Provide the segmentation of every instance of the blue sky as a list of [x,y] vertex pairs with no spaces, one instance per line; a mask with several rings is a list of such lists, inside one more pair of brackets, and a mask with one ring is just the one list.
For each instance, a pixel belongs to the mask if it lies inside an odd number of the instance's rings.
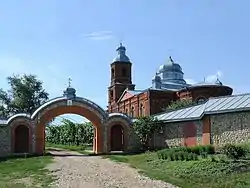
[[6,77],[14,73],[30,73],[37,74],[39,78],[44,81],[44,86],[50,94],[51,98],[61,95],[67,84],[69,75],[73,80],[72,84],[77,90],[77,94],[92,100],[104,108],[107,104],[107,88],[110,82],[110,63],[116,55],[116,49],[121,39],[127,49],[127,53],[133,62],[133,79],[137,89],[142,89],[150,86],[152,77],[160,65],[166,62],[170,54],[182,66],[186,79],[190,82],[201,82],[206,76],[209,81],[215,78],[217,73],[224,85],[229,85],[234,88],[235,93],[249,92],[248,81],[250,66],[248,62],[250,40],[249,11],[250,2],[246,0],[239,1],[231,0],[191,0],[187,1],[177,0],[159,0],[155,1],[137,0],[94,0],[90,1],[84,0],[11,0],[0,2],[0,87],[7,89]]

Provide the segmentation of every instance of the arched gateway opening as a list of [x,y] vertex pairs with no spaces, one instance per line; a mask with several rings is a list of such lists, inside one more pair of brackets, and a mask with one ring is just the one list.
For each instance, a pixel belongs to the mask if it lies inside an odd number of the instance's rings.
[[23,125],[19,125],[15,127],[14,132],[14,152],[17,153],[29,153],[29,147],[30,143],[29,142],[30,133],[29,132],[29,128],[27,126]]
[[[8,120],[8,124],[12,127],[12,131],[14,131],[12,135],[12,148],[14,153],[24,151],[30,151],[30,153],[43,154],[45,149],[45,126],[52,120],[56,117],[65,114],[76,114],[84,117],[90,121],[94,127],[93,151],[96,153],[107,153],[111,151],[126,151],[128,147],[129,139],[128,135],[131,123],[131,119],[125,115],[118,113],[109,114],[99,106],[93,102],[87,99],[79,97],[76,97],[74,88],[68,87],[65,92],[64,96],[53,99],[47,102],[41,106],[30,116],[26,114],[18,114],[12,117]],[[23,122],[22,125],[17,127],[18,122]],[[18,142],[22,143],[22,147],[17,144]]]
[[111,142],[111,151],[123,151],[124,149],[124,131],[122,126],[120,125],[115,125],[111,127],[111,138],[110,136]]

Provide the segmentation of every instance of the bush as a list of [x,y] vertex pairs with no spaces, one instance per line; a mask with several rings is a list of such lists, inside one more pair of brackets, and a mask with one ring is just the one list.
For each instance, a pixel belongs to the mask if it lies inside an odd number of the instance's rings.
[[244,147],[240,146],[237,146],[232,144],[228,144],[222,147],[222,151],[228,158],[236,160],[242,158],[246,156],[247,152],[247,151]]
[[215,149],[214,146],[210,145],[207,145],[203,146],[198,146],[190,147],[192,153],[194,153],[198,155],[201,155],[205,153],[208,154],[213,154],[215,153]]
[[211,145],[207,145],[209,146],[203,146],[185,147],[179,147],[167,149],[164,149],[157,152],[158,158],[164,160],[196,160],[198,159],[198,155],[200,155],[204,158],[208,157],[207,156],[207,154],[214,154],[215,152],[215,150],[213,146]]
[[179,151],[176,149],[172,150],[171,149],[167,150],[162,150],[157,152],[158,158],[164,160],[176,161],[178,160],[182,161],[185,160],[189,161],[192,160],[196,160],[198,159],[198,155],[194,153],[190,153],[186,151],[183,151],[179,150]]

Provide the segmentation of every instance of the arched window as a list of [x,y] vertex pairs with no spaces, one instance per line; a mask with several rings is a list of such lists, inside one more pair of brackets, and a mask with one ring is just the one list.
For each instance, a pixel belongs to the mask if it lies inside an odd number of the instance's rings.
[[205,102],[206,102],[206,98],[204,97],[200,97],[196,100],[197,104],[201,104]]
[[141,118],[144,114],[143,110],[144,112],[143,104],[140,104],[140,109],[139,110],[140,116]]
[[122,75],[123,77],[127,76],[127,72],[125,68],[122,68]]
[[132,107],[131,110],[131,117],[134,117],[134,107]]
[[111,70],[111,77],[113,78],[115,76],[114,73],[115,72],[113,67]]
[[125,112],[128,116],[128,109],[126,107]]
[[112,100],[114,96],[113,95],[113,90],[111,90],[110,93],[110,99]]

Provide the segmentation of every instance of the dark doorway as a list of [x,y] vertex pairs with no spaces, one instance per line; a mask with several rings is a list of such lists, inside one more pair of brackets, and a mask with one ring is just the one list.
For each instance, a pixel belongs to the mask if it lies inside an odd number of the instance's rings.
[[124,131],[122,126],[120,125],[114,125],[113,127],[112,125],[111,132],[111,151],[123,151],[124,149]]
[[15,136],[14,149],[14,153],[29,153],[29,128],[27,126],[23,125],[20,125],[16,127],[15,130],[14,134]]

